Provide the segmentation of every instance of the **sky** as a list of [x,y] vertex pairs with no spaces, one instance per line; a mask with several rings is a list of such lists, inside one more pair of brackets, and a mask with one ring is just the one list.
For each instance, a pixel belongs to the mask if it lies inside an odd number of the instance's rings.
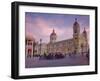
[[56,35],[57,33],[57,41],[59,41],[69,39],[73,37],[73,25],[75,21],[75,18],[77,18],[77,21],[80,25],[80,32],[82,33],[84,29],[84,26],[86,30],[89,34],[89,22],[90,20],[89,15],[85,15],[73,14],[62,14],[46,13],[37,13],[29,12],[25,12],[25,31],[26,35],[34,36],[33,37],[38,43],[41,38],[43,43],[48,43],[50,40],[50,35],[52,32],[54,28]]

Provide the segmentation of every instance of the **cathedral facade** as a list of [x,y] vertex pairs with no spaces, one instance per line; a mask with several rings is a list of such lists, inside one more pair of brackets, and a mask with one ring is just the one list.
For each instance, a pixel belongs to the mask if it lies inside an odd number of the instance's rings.
[[63,40],[59,41],[57,41],[57,37],[60,37],[58,36],[57,36],[56,31],[53,29],[52,33],[50,35],[50,40],[48,44],[44,43],[41,42],[43,40],[40,40],[40,42],[41,43],[36,43],[35,41],[35,45],[32,47],[34,48],[32,54],[33,55],[40,55],[52,53],[56,53],[59,52],[63,54],[67,54],[71,53],[75,54],[79,54],[83,52],[88,52],[89,48],[88,39],[87,34],[87,30],[86,32],[85,27],[82,33],[80,33],[80,25],[77,20],[76,18],[74,23],[73,24],[73,28],[72,26],[73,32],[73,37],[70,39]]
[[64,54],[75,53],[73,54],[78,54],[82,52],[87,52],[89,49],[88,39],[87,34],[87,30],[86,32],[85,27],[82,33],[80,33],[80,25],[77,21],[77,19],[75,19],[75,21],[73,25],[73,38],[60,41],[56,41],[57,39],[57,34],[56,34],[54,29],[50,36],[50,41],[47,45],[47,52],[50,53],[54,53],[59,52]]

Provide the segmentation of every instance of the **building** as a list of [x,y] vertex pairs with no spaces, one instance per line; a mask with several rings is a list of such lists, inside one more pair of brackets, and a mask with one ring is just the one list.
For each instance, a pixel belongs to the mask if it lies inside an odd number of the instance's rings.
[[35,51],[34,55],[42,55],[47,54],[47,44],[45,43],[38,44],[38,42],[35,47],[36,53]]
[[27,35],[25,39],[25,51],[26,57],[30,57],[40,55],[44,55],[42,54],[47,53],[47,44],[46,43],[42,43],[42,39],[40,39],[40,43],[38,43],[35,39],[35,37],[34,39],[32,35]]
[[53,30],[51,34],[50,35],[50,39],[49,43],[45,44],[47,43],[42,43],[42,39],[40,39],[39,43],[34,41],[36,40],[33,38],[28,38],[26,39],[28,43],[32,43],[31,44],[27,44],[26,42],[26,53],[28,53],[30,55],[31,52],[31,55],[40,55],[52,53],[56,53],[59,52],[63,54],[67,54],[71,53],[75,54],[79,54],[84,52],[88,52],[89,48],[87,33],[86,29],[84,28],[83,32],[81,34],[80,31],[80,25],[77,20],[76,18],[75,21],[73,24],[73,29],[72,27],[73,31],[73,38],[59,41],[57,41],[57,37],[58,37],[54,29]]
[[26,55],[25,56],[29,57],[33,56],[35,48],[35,40],[32,35],[27,35],[25,38],[25,53]]
[[57,33],[56,35],[54,28],[53,31],[50,36],[50,41],[47,46],[47,49],[48,53],[53,53],[60,52],[64,54],[75,53],[73,54],[78,54],[83,52],[87,52],[89,48],[88,39],[87,34],[87,30],[86,32],[85,27],[82,33],[80,33],[80,25],[77,21],[77,19],[75,19],[75,21],[73,25],[73,38],[60,41],[57,41]]

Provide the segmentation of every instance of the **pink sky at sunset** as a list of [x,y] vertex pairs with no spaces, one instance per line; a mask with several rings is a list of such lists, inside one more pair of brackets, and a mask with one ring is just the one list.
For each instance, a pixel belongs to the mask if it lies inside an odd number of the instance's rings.
[[[46,15],[41,16],[43,15],[35,16],[34,17],[34,13],[31,15],[29,14],[25,16],[26,20],[25,21],[25,29],[26,35],[32,35],[35,39],[35,40],[39,42],[39,41],[41,38],[43,42],[48,43],[50,38],[49,37],[52,32],[53,28],[54,29],[57,35],[57,41],[68,39],[72,38],[73,36],[73,31],[74,16],[73,19],[73,20],[70,21],[73,21],[69,23],[68,21],[67,24],[68,22],[68,26],[65,22],[64,16],[63,18],[61,17],[62,18],[56,17],[50,18],[50,19],[49,21],[49,16],[47,17],[44,16]],[[80,22],[79,20],[80,28],[80,32],[82,33],[84,29],[84,27],[85,27],[89,35],[89,25],[85,25],[83,28],[84,22],[84,21],[79,17],[81,20]],[[81,22],[82,20],[83,22]],[[72,19],[71,17],[70,20],[71,18]]]

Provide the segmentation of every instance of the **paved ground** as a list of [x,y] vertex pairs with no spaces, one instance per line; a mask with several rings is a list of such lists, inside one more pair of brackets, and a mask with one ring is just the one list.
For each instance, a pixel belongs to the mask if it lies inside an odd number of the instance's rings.
[[29,58],[25,58],[25,67],[28,68],[42,67],[47,67],[60,66],[69,66],[82,65],[88,65],[89,63],[88,58],[86,56],[78,55],[77,56],[73,56],[69,57],[71,56],[66,56],[65,58],[61,59],[57,59],[49,60],[43,59],[39,60],[39,58],[32,58],[34,57]]

